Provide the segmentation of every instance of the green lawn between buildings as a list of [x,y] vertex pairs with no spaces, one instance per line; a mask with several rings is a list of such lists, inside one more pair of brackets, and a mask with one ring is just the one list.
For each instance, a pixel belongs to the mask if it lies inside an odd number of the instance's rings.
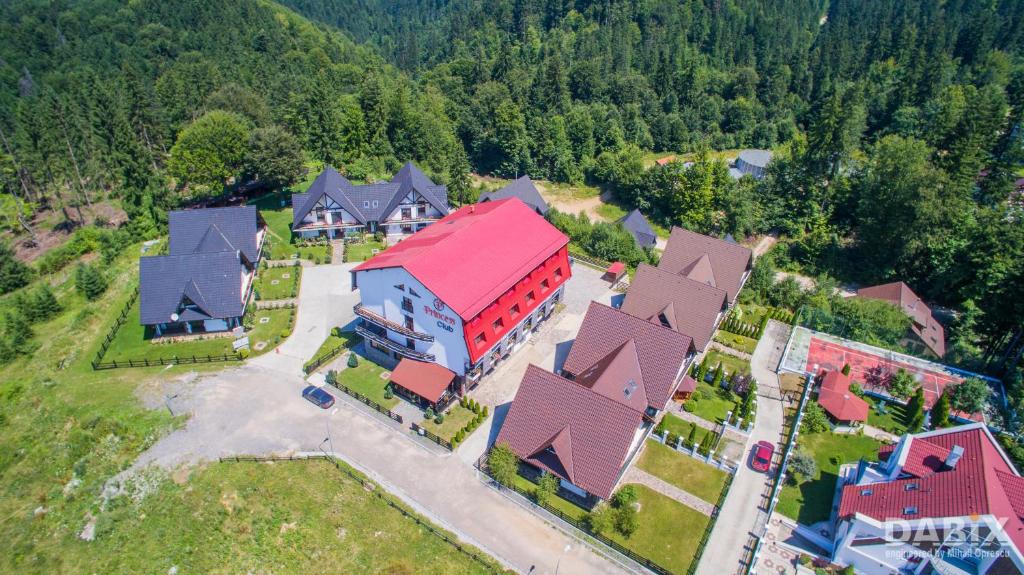
[[373,250],[377,250],[381,251],[385,249],[383,242],[372,241],[368,241],[361,243],[350,243],[345,245],[346,255],[346,262],[352,262],[365,261],[373,256]]
[[338,372],[338,379],[341,384],[364,395],[389,410],[400,401],[394,394],[390,399],[384,397],[386,387],[389,382],[389,378],[382,378],[381,374],[388,370],[360,356],[357,367],[348,367]]
[[805,433],[798,436],[797,449],[808,452],[816,461],[818,469],[817,474],[810,480],[797,485],[786,483],[781,491],[777,508],[780,513],[805,525],[809,525],[829,518],[840,464],[855,463],[862,458],[876,460],[880,442],[867,436],[838,434],[826,432],[811,434]]
[[[327,337],[310,360],[305,365],[307,366],[313,363],[316,359],[325,357],[337,348],[343,345],[350,349],[359,343],[363,341],[363,338],[355,333],[356,332],[343,332],[339,335],[332,334]],[[338,352],[339,355],[344,352]]]
[[[301,259],[326,262],[328,255],[328,246],[320,245],[299,247],[294,245],[291,229],[293,215],[290,200],[291,191],[285,191],[272,193],[250,201],[249,204],[256,206],[267,225],[267,234],[264,257],[274,260],[290,260],[294,254],[298,253]],[[311,172],[311,176],[304,182],[295,186],[294,191],[303,191],[310,185],[315,177],[316,173]]]
[[712,423],[719,423],[724,421],[727,413],[736,410],[739,396],[723,388],[714,388],[709,384],[701,382],[697,386],[696,390],[683,406],[687,411]]
[[706,434],[711,432],[704,428],[683,420],[677,416],[667,413],[663,417],[662,422],[665,428],[670,434],[680,437],[685,441],[688,437],[691,429],[695,428],[695,437],[694,444],[699,445]]
[[442,424],[438,425],[432,420],[424,420],[421,424],[423,428],[450,442],[457,432],[468,424],[476,415],[470,409],[463,407],[456,401],[449,408],[443,420]]
[[279,266],[259,270],[257,279],[254,286],[254,290],[259,296],[259,300],[273,300],[297,298],[302,271],[302,266]]
[[710,503],[716,504],[728,478],[728,474],[721,470],[675,450],[653,440],[648,440],[645,448],[638,462],[639,468],[665,481]]
[[[890,401],[884,401],[871,396],[864,396],[864,400],[869,404],[868,418],[866,424],[897,435],[901,435],[907,432],[905,407],[898,403]],[[884,402],[884,413],[879,407]]]
[[744,336],[720,330],[717,330],[714,336],[714,341],[731,348],[749,354],[753,354],[757,346],[758,340]]
[[[139,323],[139,303],[137,299],[129,312],[127,321],[121,326],[104,357],[103,362],[113,361],[170,359],[175,357],[208,356],[216,356],[233,354],[232,337],[211,335],[204,339],[164,343],[152,340],[152,333]],[[256,355],[270,351],[284,339],[286,329],[290,331],[295,309],[277,309],[275,310],[254,310],[254,328],[249,333],[251,354]],[[267,344],[260,352],[254,347],[261,341]],[[269,318],[268,322],[260,322],[264,318]]]

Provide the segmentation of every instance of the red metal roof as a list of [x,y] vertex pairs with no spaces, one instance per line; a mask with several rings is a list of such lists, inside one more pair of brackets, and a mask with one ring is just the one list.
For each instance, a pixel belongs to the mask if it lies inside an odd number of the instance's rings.
[[819,391],[818,402],[826,411],[839,421],[852,421],[863,422],[867,420],[869,407],[866,401],[850,392],[849,388],[851,383],[851,378],[839,371],[830,371],[824,377]]
[[401,266],[418,280],[464,320],[469,320],[531,271],[567,244],[569,239],[516,197],[463,207],[354,268],[353,273]]
[[[634,384],[643,387],[642,393],[646,397],[648,406],[662,410],[676,388],[677,377],[693,345],[692,338],[673,330],[592,301],[563,366],[563,371],[571,375],[582,385],[589,385],[591,381],[586,375],[604,364],[609,356],[626,348],[634,355],[639,366],[639,378],[633,377]],[[609,385],[600,388],[614,391],[610,396],[621,403],[634,404],[634,398],[641,390],[631,393],[628,398],[622,392],[622,386]],[[627,378],[621,383],[629,383]]]
[[646,264],[641,264],[631,282],[621,309],[629,314],[658,323],[662,322],[662,315],[672,329],[693,338],[695,347],[702,351],[712,339],[716,318],[726,305],[728,295],[725,290]]
[[496,440],[496,444],[506,443],[521,459],[552,472],[593,494],[606,499],[610,497],[642,420],[641,412],[616,402],[586,387],[571,382],[531,364],[525,374]]
[[933,316],[929,307],[903,281],[863,288],[857,291],[857,297],[887,301],[901,308],[912,320],[911,329],[937,357],[942,358],[945,353],[945,347],[944,328]]
[[[903,519],[942,518],[989,514],[1008,519],[1005,530],[1018,549],[1024,549],[1024,524],[1021,513],[1024,508],[1024,482],[982,423],[965,426],[910,436],[903,440],[912,442],[902,447],[908,454],[901,470],[911,476],[884,482],[859,485],[853,484],[843,487],[838,516],[844,518],[860,513],[881,521]],[[955,445],[963,448],[963,454],[954,469],[945,469],[937,460],[941,455],[943,461]],[[912,514],[904,513],[912,506],[918,511]]]
[[613,274],[611,275],[617,276],[625,271],[625,264],[622,262],[614,262],[607,268],[606,273]]
[[658,264],[658,268],[725,290],[731,301],[735,298],[741,286],[742,276],[752,264],[753,258],[751,250],[732,242],[703,235],[676,227],[672,229],[666,248]]
[[407,358],[403,358],[391,374],[390,381],[399,386],[408,390],[433,403],[437,402],[451,383],[455,376],[453,372],[436,363],[418,361]]

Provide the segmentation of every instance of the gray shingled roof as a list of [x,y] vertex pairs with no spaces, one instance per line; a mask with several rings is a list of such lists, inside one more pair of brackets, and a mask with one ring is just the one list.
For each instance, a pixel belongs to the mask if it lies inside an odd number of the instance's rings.
[[228,318],[241,316],[245,308],[242,299],[242,278],[247,269],[235,251],[219,251],[210,253],[141,257],[139,261],[140,279],[140,322],[144,325],[172,322],[171,315],[178,312],[183,298],[188,297],[202,312],[186,311],[180,314],[179,321]]
[[657,242],[657,236],[647,220],[638,209],[635,209],[618,221],[623,227],[633,235],[638,245],[644,248],[654,248]]
[[293,194],[293,230],[301,226],[301,221],[314,207],[319,199],[326,195],[339,204],[357,220],[364,225],[372,221],[379,221],[391,213],[411,190],[415,190],[444,215],[448,214],[447,186],[434,184],[426,175],[410,162],[403,166],[390,182],[356,185],[352,183],[330,166],[326,166],[306,192]]
[[515,197],[519,199],[536,210],[542,215],[547,213],[549,207],[530,178],[526,174],[502,188],[498,190],[481,194],[479,202],[493,201]]
[[258,227],[258,214],[255,206],[240,206],[236,207],[211,208],[175,211],[168,213],[169,235],[169,255],[183,255],[196,253],[227,252],[240,251],[249,262],[256,262],[259,247],[257,243]]

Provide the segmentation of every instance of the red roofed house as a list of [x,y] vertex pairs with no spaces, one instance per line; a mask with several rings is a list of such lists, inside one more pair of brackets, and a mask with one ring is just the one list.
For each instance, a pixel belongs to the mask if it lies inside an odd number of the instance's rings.
[[424,408],[430,407],[439,410],[447,406],[454,396],[451,389],[455,374],[446,368],[435,363],[418,361],[404,357],[390,374],[390,382],[394,391],[414,403]]
[[822,379],[817,400],[822,407],[835,422],[846,425],[866,422],[868,416],[869,406],[865,400],[850,392],[851,379],[849,375],[845,375],[840,371],[833,370],[824,375]]
[[628,405],[652,418],[665,407],[681,383],[695,354],[692,338],[656,323],[645,320],[596,302],[592,301],[562,368],[562,374],[574,382]]
[[887,575],[891,573],[1020,574],[1024,569],[1024,481],[984,424],[977,423],[958,427],[904,436],[894,448],[883,453],[884,461],[844,467],[840,472],[843,482],[835,532],[833,562],[844,566],[852,564],[858,574]]
[[941,359],[945,353],[944,327],[935,320],[929,307],[904,282],[895,282],[886,284],[864,288],[857,291],[856,297],[882,300],[887,301],[902,309],[912,319],[911,328],[912,335],[904,343],[920,352],[928,354]]
[[366,354],[379,363],[392,366],[403,358],[436,363],[456,374],[452,390],[461,392],[463,383],[473,386],[502,359],[520,346],[550,313],[563,296],[564,284],[571,275],[567,251],[568,238],[523,202],[515,198],[465,206],[352,269],[353,288],[359,288],[361,301],[354,309],[360,321],[355,330],[367,340]]
[[607,396],[599,390],[572,382],[530,364],[525,374],[496,440],[496,444],[507,444],[527,465],[558,476],[564,489],[582,498],[590,505],[611,496],[622,474],[642,443],[649,426],[645,424],[642,412]]
[[620,309],[628,314],[654,322],[691,337],[698,353],[704,351],[724,313],[728,308],[728,295],[726,291],[647,264],[641,264],[632,280]]
[[659,261],[658,268],[725,291],[728,295],[728,303],[732,304],[749,275],[753,264],[753,255],[751,250],[733,242],[699,234],[678,227],[672,229],[666,248]]
[[584,499],[587,504],[608,498],[652,427],[654,420],[686,378],[685,373],[694,354],[691,338],[660,325],[627,314],[596,302],[592,302],[563,366],[563,377],[529,366],[495,443],[508,444],[525,463],[559,476],[563,488]]

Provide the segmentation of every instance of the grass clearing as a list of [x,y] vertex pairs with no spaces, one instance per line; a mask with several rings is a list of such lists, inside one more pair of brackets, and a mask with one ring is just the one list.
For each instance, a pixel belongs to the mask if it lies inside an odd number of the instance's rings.
[[666,413],[663,417],[662,424],[669,434],[682,438],[685,442],[688,438],[691,429],[695,429],[694,444],[698,446],[706,434],[711,433],[711,431],[690,422],[684,420],[670,413]]
[[345,261],[350,262],[365,261],[373,256],[373,250],[383,251],[386,247],[383,242],[373,241],[368,241],[361,243],[349,243],[345,245]]
[[[119,329],[102,361],[153,360],[180,357],[229,355],[234,353],[232,343],[235,339],[229,335],[212,334],[188,341],[161,342],[159,338],[153,339],[153,331],[139,324],[139,303],[137,299],[129,312],[127,322]],[[285,330],[290,332],[295,310],[286,308],[273,310],[255,310],[253,329],[248,334],[252,356],[268,352],[286,337]],[[267,344],[262,350],[257,351],[255,345],[261,341]]]
[[714,336],[714,341],[741,352],[752,354],[756,348],[758,340],[740,335],[718,330]]
[[750,373],[750,362],[744,359],[718,350],[709,350],[706,355],[706,364],[708,367],[708,374],[713,373],[719,363],[721,363],[725,374],[730,375],[737,373],[744,374]]
[[[548,504],[576,521],[584,521],[590,513],[574,503],[556,495],[548,499]],[[515,480],[515,485],[530,494],[532,494],[538,485],[522,475],[517,474]]]
[[629,213],[628,211],[619,205],[611,203],[601,203],[596,209],[597,214],[609,222],[613,222],[622,218]]
[[[895,402],[882,400],[871,396],[865,395],[863,398],[869,405],[867,425],[878,428],[896,435],[902,435],[907,432],[907,428],[905,406]],[[884,403],[884,408],[880,407]]]
[[684,405],[684,409],[694,415],[713,423],[719,423],[724,421],[727,413],[736,409],[739,396],[723,388],[715,388],[705,382],[699,382],[695,391]]
[[302,266],[278,266],[259,270],[254,289],[260,300],[275,300],[297,298],[302,271]]
[[818,468],[816,475],[809,480],[794,486],[787,481],[780,493],[777,509],[784,515],[807,525],[828,519],[831,513],[831,507],[840,465],[848,463],[855,463],[862,458],[873,460],[877,459],[877,452],[881,442],[863,435],[849,435],[825,432],[810,434],[802,434],[798,436],[797,449],[804,450],[814,458]]
[[717,468],[699,461],[653,440],[649,439],[637,465],[645,471],[661,479],[710,503],[716,504],[728,477],[727,473]]
[[347,387],[360,393],[388,409],[396,405],[400,400],[393,395],[390,399],[384,397],[386,387],[389,382],[388,378],[380,376],[387,370],[363,357],[359,357],[359,361],[356,367],[348,367],[338,372],[338,381]]
[[640,508],[638,513],[639,527],[628,539],[616,531],[607,536],[629,549],[655,562],[674,573],[686,573],[696,554],[700,539],[710,523],[710,518],[691,508],[658,493],[643,485],[634,484],[638,497]]
[[434,420],[425,420],[419,425],[438,436],[450,442],[457,432],[468,424],[476,415],[470,409],[463,407],[456,401],[449,408],[441,424],[434,423]]
[[340,346],[344,346],[350,349],[359,343],[363,341],[363,337],[350,330],[349,332],[342,332],[338,335],[331,334],[324,341],[310,360],[305,365],[313,364],[317,359],[325,357]]

